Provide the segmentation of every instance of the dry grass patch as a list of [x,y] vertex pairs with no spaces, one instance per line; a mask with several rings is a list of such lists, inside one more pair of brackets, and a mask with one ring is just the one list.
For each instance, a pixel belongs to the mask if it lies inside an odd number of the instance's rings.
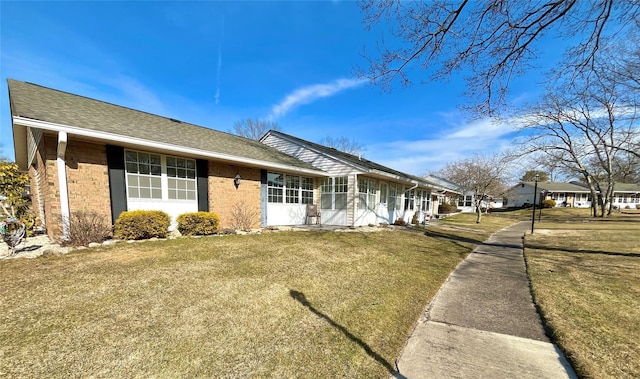
[[419,232],[356,233],[285,232],[251,236],[212,237],[116,245],[58,256],[0,261],[0,377],[260,377],[365,378],[388,377],[394,366],[394,362],[417,318],[451,271],[473,247],[445,239],[428,237]]
[[527,235],[525,252],[535,298],[558,343],[572,361],[577,372],[581,377],[606,378],[640,378],[640,285],[640,219],[614,218],[576,223],[541,223],[533,236]]

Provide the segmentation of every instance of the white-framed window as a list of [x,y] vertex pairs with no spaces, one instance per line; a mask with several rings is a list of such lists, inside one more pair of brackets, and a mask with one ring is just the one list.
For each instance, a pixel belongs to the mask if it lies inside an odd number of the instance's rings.
[[380,183],[379,191],[380,193],[380,200],[379,202],[386,205],[387,203],[387,194],[388,184],[386,183]]
[[566,197],[566,194],[564,193],[557,193],[555,192],[551,194],[551,199],[552,199],[557,202],[560,201],[560,202],[565,201]]
[[300,201],[300,177],[296,176],[286,175],[286,203],[291,204],[298,204]]
[[415,209],[415,205],[416,191],[414,188],[413,190],[406,192],[405,193],[405,210],[413,210]]
[[125,150],[125,160],[127,195],[129,199],[166,200],[175,200],[196,201],[197,197],[196,174],[196,164],[195,160],[131,150]]
[[347,201],[348,177],[344,176],[345,177],[324,178],[321,185],[321,209],[326,209],[343,210],[347,209]]
[[283,201],[284,175],[279,173],[267,172],[267,182],[268,202],[273,203],[282,203]]
[[461,207],[465,206],[468,207],[472,206],[472,200],[473,196],[471,195],[466,195],[468,196],[463,196],[458,198],[458,206]]
[[153,154],[127,150],[125,153],[125,160],[127,184],[127,194],[129,198],[138,199],[162,199],[162,186],[161,179],[162,173],[161,156],[157,154]]
[[397,190],[396,183],[390,183],[389,185],[388,200],[388,209],[393,209],[396,207],[397,195]]
[[273,203],[300,204],[313,204],[313,196],[314,182],[313,178],[299,176],[272,172],[267,172],[267,192],[268,202]]
[[591,201],[591,195],[586,193],[581,193],[576,195],[576,200],[579,201]]
[[166,169],[168,181],[168,198],[174,200],[196,200],[196,165],[195,160],[166,156]]
[[376,181],[372,179],[364,178],[358,178],[358,192],[359,190],[358,199],[358,209],[375,209],[376,201]]
[[301,200],[302,204],[313,204],[313,198],[314,182],[313,178],[301,177],[301,186],[300,184],[301,192]]
[[428,191],[422,190],[424,191],[420,191],[420,199],[421,205],[420,210],[424,212],[429,212],[431,209],[431,201],[430,194]]

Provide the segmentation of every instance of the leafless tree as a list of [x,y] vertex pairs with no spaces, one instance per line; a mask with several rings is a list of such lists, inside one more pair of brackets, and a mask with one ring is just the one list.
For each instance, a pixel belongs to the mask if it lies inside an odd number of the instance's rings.
[[532,181],[536,180],[536,176],[537,176],[537,180],[541,182],[545,182],[549,180],[549,176],[548,175],[545,171],[539,170],[527,170],[523,175],[521,179],[521,181]]
[[635,125],[637,118],[637,106],[630,102],[626,95],[621,96],[614,82],[607,77],[595,75],[587,75],[585,79],[567,86],[564,93],[550,92],[543,101],[528,111],[525,124],[526,140],[526,152],[539,154],[547,159],[560,165],[569,172],[580,175],[589,187],[594,204],[599,205],[601,217],[610,212],[616,171],[614,165],[623,148],[634,142],[630,139],[637,129]]
[[[377,44],[377,52],[366,51],[362,54],[368,59],[368,67],[355,69],[358,74],[388,89],[397,81],[406,86],[413,82],[407,73],[416,67],[427,72],[427,80],[447,79],[455,72],[467,72],[467,95],[475,101],[474,110],[486,114],[491,114],[504,107],[506,93],[513,78],[531,69],[538,52],[546,47],[541,43],[544,36],[576,40],[576,44],[569,49],[557,72],[570,76],[579,71],[591,69],[605,42],[640,35],[640,2],[632,0],[605,0],[597,1],[563,0],[522,1],[518,0],[460,1],[443,0],[402,2],[393,0],[361,0],[360,5],[364,15],[364,23],[368,28],[383,27],[393,34],[388,44],[383,37]],[[620,73],[627,73],[638,83],[637,60],[621,59]]]
[[481,223],[482,212],[481,211],[481,202],[492,196],[502,195],[505,190],[505,174],[508,170],[509,162],[503,156],[495,155],[478,155],[458,161],[447,164],[437,175],[440,176],[460,186],[461,190],[466,193],[473,192],[474,204],[477,216],[476,222]]
[[243,119],[245,120],[237,121],[234,125],[234,134],[247,138],[255,140],[259,140],[263,137],[266,132],[270,130],[274,130],[278,131],[281,130],[277,123],[269,121],[260,120],[254,119]]
[[339,137],[335,138],[331,137],[326,137],[317,142],[320,144],[349,154],[355,155],[359,155],[363,154],[364,150],[364,146],[361,144],[353,140],[349,140],[348,138],[344,137]]

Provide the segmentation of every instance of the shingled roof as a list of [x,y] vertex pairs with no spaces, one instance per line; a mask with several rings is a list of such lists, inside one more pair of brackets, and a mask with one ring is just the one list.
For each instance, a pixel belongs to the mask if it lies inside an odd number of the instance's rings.
[[271,130],[262,138],[264,139],[270,134],[277,135],[295,142],[295,143],[306,146],[316,151],[339,160],[353,166],[361,169],[364,171],[373,172],[377,171],[393,175],[414,182],[435,186],[435,184],[430,182],[424,178],[405,173],[388,167],[366,159],[356,155],[347,153],[336,149],[312,142],[278,131]]
[[240,163],[247,160],[253,165],[263,162],[265,167],[287,167],[291,169],[322,174],[320,170],[306,163],[259,142],[227,133],[165,117],[160,116],[65,92],[26,82],[8,79],[12,118],[14,126],[14,142],[16,146],[16,160],[19,164],[26,165],[26,155],[24,151],[26,144],[26,133],[15,129],[23,127],[31,121],[44,122],[39,124],[42,129],[57,130],[66,129],[69,135],[84,135],[89,134],[103,136],[107,141],[110,137],[121,141],[124,139],[140,146],[144,146],[150,142],[174,151],[188,151],[195,155]]

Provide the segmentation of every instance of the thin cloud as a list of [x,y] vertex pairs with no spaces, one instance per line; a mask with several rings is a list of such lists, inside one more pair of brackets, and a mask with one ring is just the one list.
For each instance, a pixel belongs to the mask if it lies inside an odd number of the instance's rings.
[[332,96],[342,91],[363,85],[367,81],[362,79],[347,79],[343,78],[324,84],[317,84],[299,88],[286,96],[284,100],[272,107],[272,110],[269,119],[273,119],[281,117],[297,106],[308,104],[318,99]]
[[220,36],[218,42],[218,56],[216,74],[216,87],[215,100],[215,104],[218,105],[220,100],[220,87],[221,81],[220,77],[222,64],[222,42],[224,35],[224,29],[225,19],[223,15],[222,19]]

